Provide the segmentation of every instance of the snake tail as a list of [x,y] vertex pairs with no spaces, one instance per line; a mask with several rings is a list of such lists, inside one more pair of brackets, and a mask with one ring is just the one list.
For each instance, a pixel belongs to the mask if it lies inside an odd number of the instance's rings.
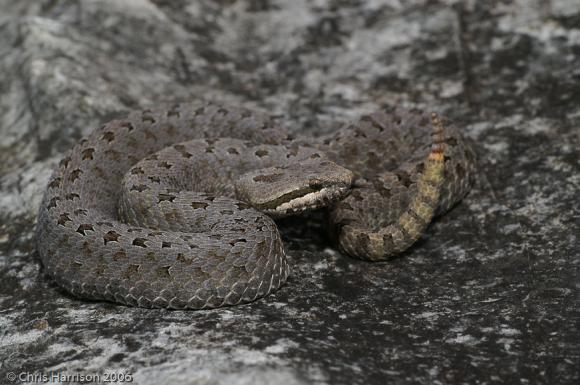
[[436,113],[431,113],[431,120],[433,128],[431,150],[427,157],[424,171],[418,180],[416,193],[412,196],[408,206],[393,223],[374,232],[370,232],[366,229],[349,225],[343,227],[339,245],[344,251],[361,259],[373,261],[383,261],[401,253],[407,249],[420,238],[436,213],[444,179],[445,161],[445,129],[442,120]]

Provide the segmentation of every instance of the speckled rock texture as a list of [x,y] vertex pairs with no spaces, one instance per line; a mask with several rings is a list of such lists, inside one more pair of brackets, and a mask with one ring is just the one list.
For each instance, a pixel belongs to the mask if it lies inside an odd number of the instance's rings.
[[[88,0],[80,2],[64,0],[0,1],[0,384],[11,384],[9,375],[62,373],[82,375],[130,374],[136,384],[505,384],[577,384],[580,380],[580,314],[579,233],[580,211],[580,3],[576,0],[454,1],[400,0],[204,0]],[[433,110],[452,118],[477,145],[479,180],[465,200],[433,224],[418,245],[390,263],[369,263],[349,258],[335,251],[324,230],[321,214],[308,219],[287,219],[280,223],[293,272],[283,289],[253,304],[210,311],[149,310],[75,299],[65,294],[45,275],[33,242],[36,211],[49,174],[66,149],[99,124],[132,110],[202,98],[264,110],[280,118],[294,133],[327,133],[337,121],[349,120],[382,107],[399,105]]]

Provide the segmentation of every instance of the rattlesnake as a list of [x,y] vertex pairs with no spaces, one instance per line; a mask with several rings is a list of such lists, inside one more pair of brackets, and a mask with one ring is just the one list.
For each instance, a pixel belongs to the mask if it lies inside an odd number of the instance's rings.
[[83,298],[103,299],[136,306],[201,309],[250,302],[279,288],[286,280],[289,270],[279,233],[271,217],[278,217],[329,205],[331,229],[344,253],[367,260],[384,260],[405,250],[419,237],[435,215],[446,211],[467,193],[473,173],[473,152],[459,135],[455,127],[437,116],[409,110],[397,110],[366,115],[354,123],[344,125],[328,136],[316,138],[292,138],[267,115],[241,108],[233,108],[208,102],[174,106],[168,110],[133,112],[125,119],[111,121],[81,140],[60,163],[50,180],[38,213],[37,242],[42,262],[50,276],[70,293]]

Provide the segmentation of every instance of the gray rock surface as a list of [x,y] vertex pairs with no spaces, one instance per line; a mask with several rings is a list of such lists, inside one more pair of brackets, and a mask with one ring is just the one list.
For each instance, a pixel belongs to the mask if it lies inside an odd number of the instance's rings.
[[[20,1],[0,0],[0,383],[10,383],[7,373],[103,375],[107,373],[131,373],[134,384],[357,384],[466,383],[577,384],[580,379],[580,312],[579,236],[580,209],[580,3],[576,0],[454,1],[398,0],[219,0],[152,0]],[[281,225],[294,271],[290,280],[279,292],[255,303],[227,309],[193,312],[140,309],[75,299],[62,292],[44,273],[33,243],[35,213],[51,170],[66,149],[99,124],[134,109],[186,101],[197,97],[266,110],[279,117],[293,132],[323,133],[331,129],[332,122],[351,119],[382,106],[404,105],[438,111],[454,119],[476,143],[479,160],[479,180],[469,196],[449,214],[438,219],[415,247],[392,263],[372,264],[347,258],[332,248],[319,221],[286,220]]]

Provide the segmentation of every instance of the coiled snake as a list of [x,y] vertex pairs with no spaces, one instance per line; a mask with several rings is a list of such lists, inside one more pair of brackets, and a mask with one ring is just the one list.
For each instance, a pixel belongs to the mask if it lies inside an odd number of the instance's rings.
[[289,270],[279,233],[272,218],[325,206],[329,207],[331,226],[341,250],[352,256],[370,260],[384,260],[405,250],[419,237],[435,215],[446,211],[467,193],[473,169],[473,153],[458,134],[456,128],[437,116],[415,111],[400,110],[369,114],[325,137],[292,139],[268,116],[242,108],[232,108],[214,104],[190,104],[176,106],[170,110],[134,112],[126,119],[111,121],[79,142],[61,162],[51,178],[38,213],[37,243],[42,262],[50,276],[69,292],[83,298],[102,299],[143,307],[188,308],[211,308],[253,301],[280,287],[286,280]]

